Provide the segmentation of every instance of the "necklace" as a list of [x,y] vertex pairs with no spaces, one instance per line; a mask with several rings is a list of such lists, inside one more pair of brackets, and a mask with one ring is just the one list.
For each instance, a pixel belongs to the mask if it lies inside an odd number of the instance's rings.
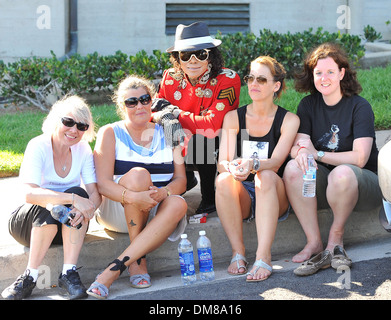
[[67,168],[66,164],[69,152],[69,150],[68,150],[63,164],[61,168],[63,172],[65,172]]

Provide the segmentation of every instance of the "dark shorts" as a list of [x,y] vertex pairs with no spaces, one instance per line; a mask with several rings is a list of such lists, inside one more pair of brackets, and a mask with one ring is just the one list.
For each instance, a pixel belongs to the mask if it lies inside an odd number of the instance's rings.
[[[253,181],[243,181],[242,184],[248,193],[250,197],[251,201],[251,210],[250,217],[246,219],[243,220],[247,222],[248,222],[252,221],[255,217],[255,208],[256,204],[255,189],[255,182]],[[279,222],[287,219],[289,215],[290,211],[290,204],[287,210],[278,220]]]
[[[33,227],[40,227],[46,225],[58,225],[58,231],[51,244],[62,244],[62,224],[53,218],[47,209],[38,205],[28,204],[24,204],[17,208],[11,215],[8,223],[9,231],[15,240],[28,248],[30,245],[31,232]],[[73,193],[85,198],[89,198],[87,193],[82,187],[73,187],[63,192],[68,193]]]
[[[354,165],[345,164],[352,169],[356,176],[358,183],[359,194],[358,201],[353,211],[366,211],[377,207],[382,204],[382,195],[378,180],[378,175],[369,170],[360,168]],[[318,210],[330,208],[326,196],[326,191],[328,184],[328,175],[330,174],[331,170],[320,164],[318,164],[316,190]]]

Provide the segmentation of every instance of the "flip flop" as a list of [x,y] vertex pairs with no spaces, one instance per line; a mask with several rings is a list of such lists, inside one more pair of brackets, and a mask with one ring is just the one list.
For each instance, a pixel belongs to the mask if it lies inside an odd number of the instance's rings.
[[[232,259],[230,263],[231,264],[234,262],[236,262],[238,271],[242,268],[244,269],[244,272],[240,272],[236,273],[228,272],[228,274],[236,276],[241,275],[242,275],[246,274],[247,270],[247,267],[248,263],[245,257],[241,255],[238,253],[236,253],[236,254]],[[245,265],[239,264],[239,260],[240,262],[241,260],[245,262]]]
[[147,273],[145,274],[139,274],[131,276],[130,277],[130,283],[131,287],[136,288],[147,288],[151,286],[151,279],[149,274]]
[[246,282],[258,282],[263,281],[267,279],[271,276],[273,270],[271,266],[267,264],[261,259],[257,260],[256,260],[253,266],[254,267],[256,267],[254,272],[248,272],[247,275],[251,275],[253,278],[257,272],[260,268],[263,268],[269,271],[270,273],[271,274],[266,277],[261,279],[246,279]]

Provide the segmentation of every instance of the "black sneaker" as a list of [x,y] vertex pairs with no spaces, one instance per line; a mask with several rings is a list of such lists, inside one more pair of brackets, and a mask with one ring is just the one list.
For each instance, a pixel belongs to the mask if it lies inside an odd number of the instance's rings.
[[86,289],[82,283],[79,275],[76,268],[72,268],[74,269],[68,270],[66,275],[60,274],[58,282],[60,288],[62,288],[66,289],[68,293],[71,300],[84,298],[88,296],[86,292]]
[[12,300],[21,300],[30,296],[32,292],[37,283],[33,281],[33,277],[30,276],[30,271],[26,269],[26,272],[18,277],[15,282],[5,289],[4,289],[2,293],[2,297],[5,299]]

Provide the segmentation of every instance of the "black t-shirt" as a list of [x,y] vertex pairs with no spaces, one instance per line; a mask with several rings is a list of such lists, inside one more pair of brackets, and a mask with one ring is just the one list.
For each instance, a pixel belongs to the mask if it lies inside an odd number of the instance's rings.
[[374,125],[374,114],[371,105],[363,98],[357,95],[349,97],[343,97],[336,105],[332,106],[326,105],[321,94],[317,93],[304,97],[299,104],[297,111],[300,121],[299,133],[308,134],[316,150],[331,152],[338,152],[351,151],[353,147],[353,141],[358,138],[367,137],[373,138],[373,143],[371,153],[367,163],[364,168],[377,173],[377,162],[378,150],[376,144],[376,139]]

